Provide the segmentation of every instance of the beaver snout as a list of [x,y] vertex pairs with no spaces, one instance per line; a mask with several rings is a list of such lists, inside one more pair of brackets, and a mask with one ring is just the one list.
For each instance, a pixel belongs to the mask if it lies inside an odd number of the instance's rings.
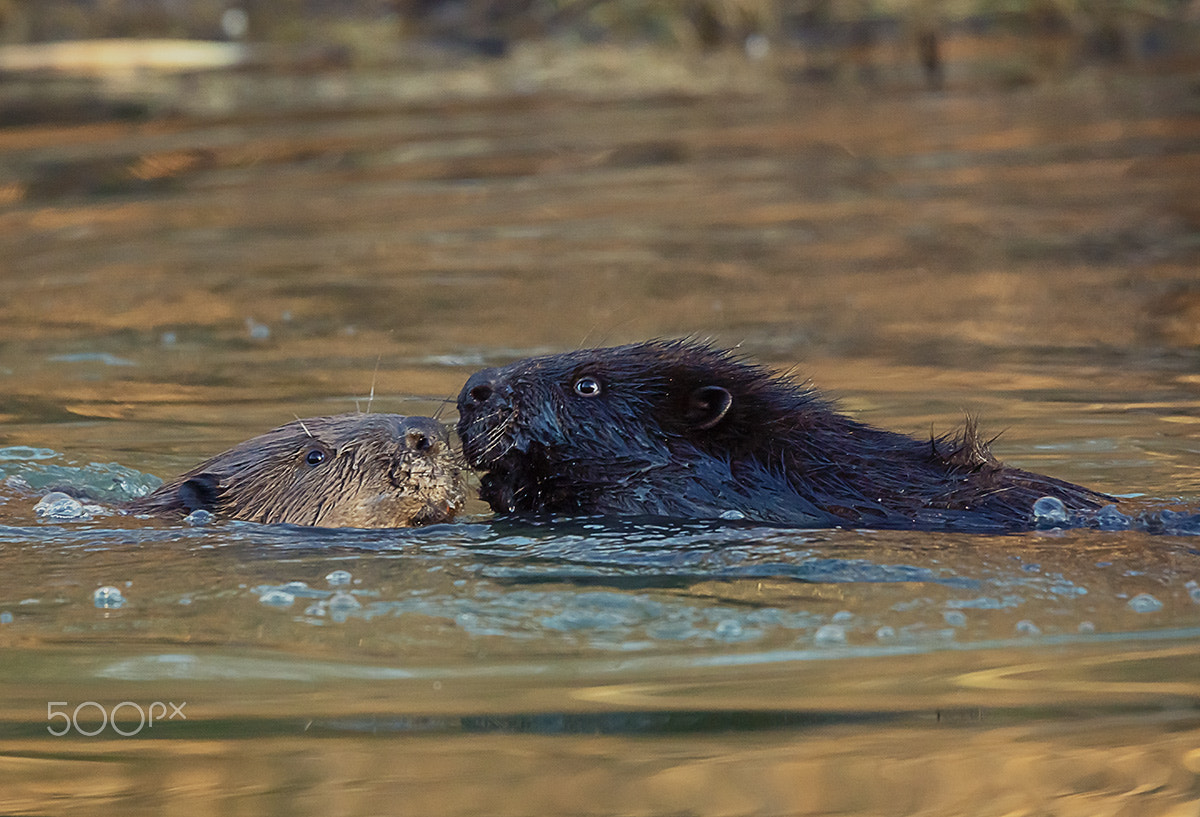
[[458,396],[457,404],[459,415],[457,430],[466,460],[475,467],[483,467],[485,463],[503,455],[508,446],[500,443],[498,431],[514,413],[513,387],[507,380],[503,369],[488,368],[478,371],[470,377]]
[[477,372],[470,377],[460,393],[458,400],[460,412],[469,411],[475,409],[494,408],[505,401],[509,392],[502,380],[500,370],[493,368],[486,368]]
[[448,445],[448,435],[444,426],[435,419],[426,417],[406,417],[400,424],[399,434],[408,450],[420,453],[435,453],[439,446]]

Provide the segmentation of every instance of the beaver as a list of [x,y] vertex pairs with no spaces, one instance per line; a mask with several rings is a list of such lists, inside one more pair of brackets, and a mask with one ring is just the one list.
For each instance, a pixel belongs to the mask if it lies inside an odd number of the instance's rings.
[[1033,503],[1046,496],[1058,498],[1069,512],[1100,508],[1112,499],[1088,488],[1003,465],[992,456],[973,419],[956,434],[922,440],[867,425],[839,413],[815,389],[774,374],[726,350],[692,340],[655,340],[647,342],[537,357],[475,372],[458,395],[458,430],[467,464],[482,471],[480,495],[498,514],[636,515],[747,520],[801,527],[842,527],[999,532],[1034,528]]
[[459,455],[451,447],[447,428],[433,418],[353,413],[297,420],[246,441],[202,463],[144,497],[125,503],[124,509],[133,513],[180,517],[201,509],[223,518],[324,527],[384,528],[417,526],[450,520],[465,502],[465,479]]

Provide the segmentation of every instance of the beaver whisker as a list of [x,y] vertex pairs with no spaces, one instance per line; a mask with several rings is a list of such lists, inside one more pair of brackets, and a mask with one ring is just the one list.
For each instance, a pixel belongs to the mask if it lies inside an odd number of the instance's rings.
[[373,372],[367,404],[366,414],[370,413],[375,394],[375,390],[382,353],[379,351]]
[[432,416],[435,419],[440,420],[443,412],[447,406],[453,402],[455,398],[447,396],[438,402],[437,407]]
[[[508,454],[515,447],[515,441],[509,433],[515,422],[518,412],[512,411],[504,418],[504,422],[489,429],[484,436],[481,449],[477,454],[478,460],[497,460]],[[501,415],[497,412],[485,419],[489,420]],[[466,436],[461,431],[459,436]]]

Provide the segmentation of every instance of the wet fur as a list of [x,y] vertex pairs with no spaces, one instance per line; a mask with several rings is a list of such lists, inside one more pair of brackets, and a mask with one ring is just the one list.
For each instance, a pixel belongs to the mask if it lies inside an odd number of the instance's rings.
[[[1071,509],[1098,508],[1110,499],[1083,487],[1000,464],[971,420],[957,435],[921,440],[868,426],[836,412],[814,389],[775,375],[726,351],[693,341],[653,341],[629,346],[585,350],[525,360],[475,374],[460,393],[458,430],[469,465],[482,470],[481,496],[498,513],[645,515],[693,518],[735,517],[805,527],[832,526],[989,531],[1029,529],[1033,524],[1032,504],[1041,496],[1057,496]],[[600,393],[584,397],[573,390],[582,377],[597,381]]]
[[[129,511],[159,515],[184,515],[201,508],[219,516],[265,523],[286,523],[309,526],[374,528],[407,527],[449,520],[460,510],[466,496],[460,457],[451,449],[446,429],[435,420],[387,414],[348,414],[295,421],[246,441],[201,464],[140,499],[127,504]],[[311,465],[307,459],[312,451],[320,452],[321,462]]]

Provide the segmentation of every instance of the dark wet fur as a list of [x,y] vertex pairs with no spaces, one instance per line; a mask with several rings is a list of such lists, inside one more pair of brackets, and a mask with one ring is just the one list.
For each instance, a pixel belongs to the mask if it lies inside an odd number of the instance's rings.
[[460,510],[466,496],[460,456],[450,448],[447,429],[433,418],[358,413],[298,420],[242,443],[201,464],[144,497],[126,504],[127,510],[137,513],[181,516],[201,508],[222,517],[261,522],[330,527],[390,528],[421,525],[449,520]]
[[[474,374],[459,396],[459,432],[468,464],[482,471],[481,496],[498,513],[650,515],[684,518],[718,518],[733,511],[753,520],[806,527],[843,526],[930,530],[1005,531],[1033,528],[1033,503],[1042,496],[1057,496],[1070,510],[1097,509],[1112,499],[1083,487],[1006,466],[996,461],[972,420],[956,435],[920,440],[869,426],[839,414],[814,390],[773,374],[726,351],[691,341],[653,341],[629,346],[586,350],[529,359]],[[599,383],[599,394],[583,397],[573,389],[582,377]]]

